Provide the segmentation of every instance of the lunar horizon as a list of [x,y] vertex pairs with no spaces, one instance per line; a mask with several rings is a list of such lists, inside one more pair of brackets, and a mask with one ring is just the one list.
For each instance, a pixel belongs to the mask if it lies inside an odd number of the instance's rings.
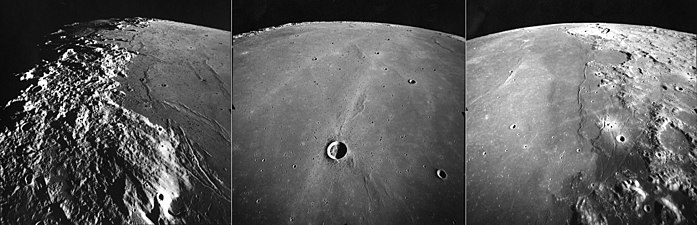
[[0,127],[1,184],[0,207],[2,224],[230,224],[230,122],[231,102],[230,32],[158,19],[130,18],[126,19],[109,19],[70,24],[51,34],[42,46],[45,61],[19,76],[30,85],[7,104],[2,113],[4,127]]
[[233,40],[233,125],[232,154],[233,186],[233,221],[244,224],[464,224],[463,192],[464,158],[464,38],[453,35],[420,28],[382,23],[356,22],[306,22],[269,28],[236,36]]
[[697,35],[648,26],[602,23],[564,23],[516,29],[476,38],[466,42],[466,199],[467,223],[476,224],[693,224],[697,221],[697,123]]

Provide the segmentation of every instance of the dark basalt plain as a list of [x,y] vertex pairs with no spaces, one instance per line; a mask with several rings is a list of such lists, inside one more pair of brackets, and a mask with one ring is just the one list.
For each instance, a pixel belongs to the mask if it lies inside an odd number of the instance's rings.
[[467,41],[466,82],[466,206],[467,224],[697,224],[697,157],[697,102],[696,59],[697,39],[695,35],[652,27],[615,24],[558,24],[519,29],[490,35]]
[[102,20],[68,25],[51,35],[42,47],[45,61],[20,76],[30,86],[4,108],[0,133],[0,213],[0,224],[230,224],[230,114],[231,88],[230,43],[231,36],[229,32],[163,20],[136,18]]
[[[242,35],[233,38],[233,137],[232,141],[233,187],[233,222],[240,224],[463,224],[464,152],[464,38],[418,28],[386,24],[351,22],[320,22],[288,25]],[[334,140],[345,144],[346,154],[341,146],[330,146]],[[440,169],[447,173],[442,179],[435,172]],[[330,158],[326,152],[344,157]]]

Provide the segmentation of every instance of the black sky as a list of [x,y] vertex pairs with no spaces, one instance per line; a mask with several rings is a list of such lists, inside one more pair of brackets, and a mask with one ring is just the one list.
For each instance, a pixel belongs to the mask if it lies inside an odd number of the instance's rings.
[[652,26],[691,33],[697,33],[697,0],[678,0],[668,1],[646,0],[467,0],[467,39],[517,28],[558,23],[601,22]]
[[354,21],[377,22],[405,25],[434,30],[457,35],[464,37],[465,0],[418,0],[414,1],[402,0],[232,0],[233,14],[233,34],[237,34],[283,24],[289,23],[315,21]]

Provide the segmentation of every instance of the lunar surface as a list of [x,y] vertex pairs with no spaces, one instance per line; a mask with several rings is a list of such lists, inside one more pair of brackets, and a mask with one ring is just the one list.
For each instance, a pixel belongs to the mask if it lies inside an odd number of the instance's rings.
[[230,224],[230,140],[231,36],[229,32],[163,20],[135,18],[103,20],[69,25],[48,36],[48,40],[42,47],[44,62],[19,76],[30,86],[7,104],[2,113],[5,127],[0,127],[0,186],[0,224]]
[[653,27],[615,24],[559,24],[518,29],[490,35],[466,41],[466,208],[468,224],[697,224],[697,87],[697,39],[696,35]]
[[240,224],[464,224],[464,78],[464,38],[419,28],[375,23],[349,22],[311,22],[281,26],[233,37],[233,108],[232,170],[233,222]]

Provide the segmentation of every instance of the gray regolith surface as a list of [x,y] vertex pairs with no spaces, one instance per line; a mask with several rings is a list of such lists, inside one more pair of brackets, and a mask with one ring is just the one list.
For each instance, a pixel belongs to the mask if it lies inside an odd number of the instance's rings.
[[32,84],[5,107],[5,113],[13,115],[13,124],[0,131],[1,187],[0,200],[1,224],[230,224],[230,96],[231,81],[230,52],[231,36],[229,32],[169,21],[137,18],[102,20],[69,25],[52,34],[42,48],[47,55],[41,64],[21,75],[21,79]]
[[[418,28],[387,24],[352,22],[313,22],[281,26],[238,36],[233,39],[233,137],[232,141],[233,185],[233,219],[238,224],[464,224],[464,174],[464,38]],[[327,154],[326,149],[332,141],[344,142],[348,151],[345,157],[333,161]],[[436,173],[439,169],[444,171],[441,179]]]
[[653,27],[619,24],[559,24],[518,29],[468,40],[466,44],[466,199],[467,223],[475,224],[697,224],[697,176],[697,76],[697,40],[696,35]]

